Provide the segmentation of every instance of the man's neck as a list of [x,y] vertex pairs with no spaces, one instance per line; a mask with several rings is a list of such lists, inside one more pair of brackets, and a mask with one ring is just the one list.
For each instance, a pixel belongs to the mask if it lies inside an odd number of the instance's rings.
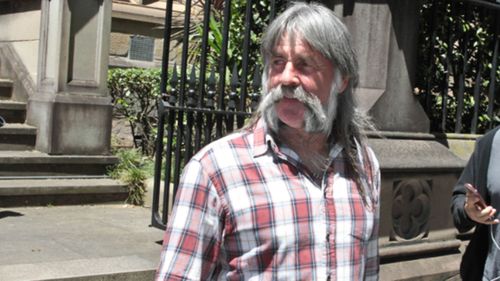
[[297,153],[304,165],[313,173],[323,172],[326,168],[328,164],[329,150],[328,138],[325,134],[319,133],[308,133],[302,130],[291,128],[287,126],[283,126],[280,130],[278,134],[280,141]]
[[291,148],[298,153],[303,150],[308,153],[315,153],[323,155],[328,155],[328,151],[327,136],[321,133],[308,133],[303,130],[291,128],[287,126],[283,126],[280,130],[278,134],[280,140],[285,144]]

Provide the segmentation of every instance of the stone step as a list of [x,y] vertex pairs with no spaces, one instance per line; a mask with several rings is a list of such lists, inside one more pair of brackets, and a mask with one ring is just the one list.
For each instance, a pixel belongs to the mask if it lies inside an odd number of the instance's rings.
[[98,178],[87,177],[83,178],[32,178],[28,177],[24,178],[0,177],[0,207],[26,206],[57,205],[92,204],[99,203],[124,202],[128,195],[128,190],[127,186],[119,181],[104,177]]
[[21,102],[8,100],[0,100],[0,115],[4,118],[7,123],[24,123],[26,118],[26,104],[25,102]]
[[114,156],[99,156],[77,155],[50,155],[37,151],[28,151],[0,150],[0,177],[40,176],[68,176],[106,175],[107,169],[118,162],[118,158]]
[[9,79],[6,79],[0,78],[0,100],[7,100],[11,98],[12,94],[13,85],[13,81]]
[[14,123],[8,123],[1,127],[0,128],[0,150],[30,150],[34,149],[36,141],[37,129],[34,127],[26,124]]

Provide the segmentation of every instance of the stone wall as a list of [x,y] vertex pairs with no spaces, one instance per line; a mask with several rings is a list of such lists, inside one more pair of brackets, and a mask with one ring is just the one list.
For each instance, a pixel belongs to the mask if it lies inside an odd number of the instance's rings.
[[[163,49],[164,24],[164,20],[166,4],[164,1],[131,1],[127,3],[114,1],[113,4],[113,12],[112,29],[110,51],[110,66],[125,67],[158,67],[161,65]],[[175,0],[173,4],[172,35],[170,42],[169,62],[179,61],[182,44],[182,38],[184,26],[184,18],[185,14],[184,5]],[[152,61],[136,60],[130,58],[132,36],[143,36],[154,40],[153,57]],[[202,9],[199,2],[191,8],[191,19],[192,25],[201,21]]]
[[[145,68],[154,67],[160,67],[161,65],[163,49],[163,39],[159,38],[151,38],[153,41],[153,46],[152,54],[153,59],[151,61],[141,60],[134,60],[130,58],[131,47],[131,43],[132,37],[137,35],[133,34],[117,32],[111,32],[109,56],[110,54],[110,67],[141,67]],[[173,53],[175,53],[176,46],[171,47]],[[176,56],[172,56],[172,60],[176,60]]]
[[[6,1],[0,2],[0,25],[1,29],[0,36],[0,43],[9,43],[17,54],[19,61],[18,63],[23,63],[22,67],[26,68],[32,80],[36,82],[37,70],[37,65],[40,23],[40,0],[27,0],[23,1]],[[0,75],[6,75],[6,73],[0,73]]]

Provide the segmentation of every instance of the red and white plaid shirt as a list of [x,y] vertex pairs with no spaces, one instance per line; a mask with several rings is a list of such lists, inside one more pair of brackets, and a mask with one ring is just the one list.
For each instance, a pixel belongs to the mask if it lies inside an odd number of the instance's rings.
[[253,132],[238,132],[214,142],[197,153],[185,167],[173,212],[166,229],[161,260],[155,280],[378,280],[378,250],[379,201],[380,175],[378,163],[371,149],[358,149],[366,177],[362,181],[375,200],[367,198],[368,206],[364,204],[355,182],[346,177],[344,156],[340,147],[334,147],[330,154],[332,161],[319,186],[301,168],[297,155],[287,148],[277,146],[270,135],[266,133],[266,127],[262,119]]

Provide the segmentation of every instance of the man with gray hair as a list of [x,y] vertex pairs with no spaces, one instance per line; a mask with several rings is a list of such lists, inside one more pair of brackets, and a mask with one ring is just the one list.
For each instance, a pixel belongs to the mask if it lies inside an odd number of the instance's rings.
[[372,128],[371,123],[355,107],[352,93],[358,82],[358,66],[347,29],[330,10],[318,4],[295,3],[275,19],[267,29],[262,41],[264,96],[255,115],[243,129],[210,144],[195,155],[185,167],[173,212],[165,234],[161,261],[156,276],[156,280],[378,280],[378,246],[380,170],[375,155],[367,145],[363,130]]

